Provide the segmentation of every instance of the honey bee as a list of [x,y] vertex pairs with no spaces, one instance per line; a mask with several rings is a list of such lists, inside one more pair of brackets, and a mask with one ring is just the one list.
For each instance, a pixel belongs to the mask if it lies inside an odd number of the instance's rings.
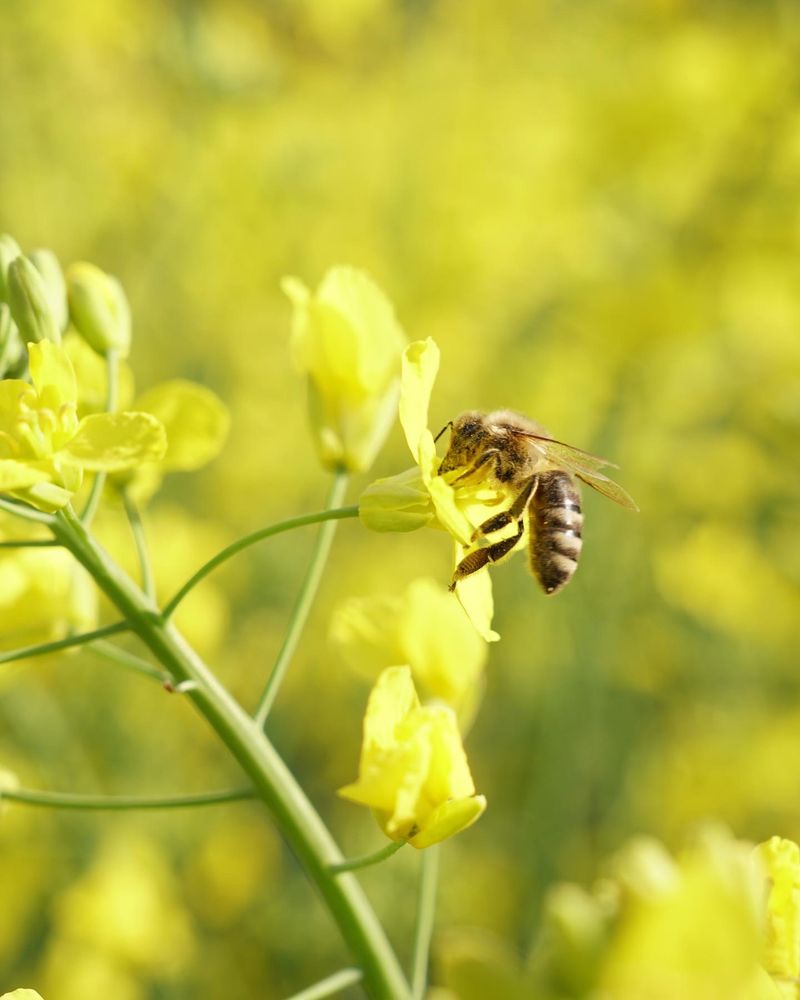
[[627,509],[638,510],[637,505],[624,489],[599,471],[614,464],[552,438],[543,427],[521,414],[508,410],[487,412],[467,411],[445,426],[436,440],[449,428],[451,432],[449,446],[439,469],[439,474],[465,469],[451,484],[465,480],[484,481],[515,496],[509,507],[484,521],[473,534],[473,542],[492,535],[511,524],[516,523],[516,533],[472,550],[456,566],[450,587],[490,563],[496,563],[516,547],[524,534],[524,515],[528,515],[530,569],[546,594],[554,594],[563,588],[573,576],[581,553],[583,517],[576,478]]

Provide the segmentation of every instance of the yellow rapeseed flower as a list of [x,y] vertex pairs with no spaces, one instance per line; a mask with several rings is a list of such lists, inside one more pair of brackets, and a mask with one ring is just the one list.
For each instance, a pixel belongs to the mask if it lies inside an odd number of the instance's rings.
[[385,834],[394,841],[405,841],[420,849],[444,840],[471,825],[484,811],[487,802],[483,796],[477,797],[453,710],[445,706],[421,707],[407,666],[389,667],[381,673],[370,696],[364,721],[364,730],[358,781],[340,789],[339,794],[351,801],[370,807]]
[[77,413],[77,385],[72,365],[64,349],[48,340],[28,345],[31,382],[15,379],[0,380],[0,492],[22,500],[44,511],[53,511],[65,506],[81,484],[84,471],[117,471],[134,467],[140,462],[161,458],[166,448],[166,436],[163,425],[150,414],[134,412],[91,414],[79,420]]
[[756,847],[756,856],[763,865],[768,881],[767,907],[763,964],[768,972],[779,982],[783,996],[795,998],[799,996],[798,981],[800,977],[800,847],[792,841],[775,836]]
[[430,579],[420,578],[413,581],[401,595],[351,598],[337,608],[331,624],[331,634],[353,667],[372,679],[387,665],[408,665],[423,697],[450,705],[457,713],[463,731],[471,722],[483,691],[487,647],[445,587]]
[[[362,493],[359,503],[360,519],[365,526],[376,531],[411,531],[429,524],[447,531],[454,540],[454,567],[460,561],[470,543],[475,528],[498,510],[496,506],[506,500],[505,494],[483,483],[451,482],[456,476],[443,477],[438,474],[441,460],[437,454],[434,436],[428,426],[428,415],[431,393],[439,369],[440,352],[435,342],[430,338],[410,344],[403,355],[399,411],[400,421],[416,466],[395,476],[377,480]],[[500,638],[491,628],[494,601],[487,567],[457,582],[456,594],[480,635],[488,642]]]

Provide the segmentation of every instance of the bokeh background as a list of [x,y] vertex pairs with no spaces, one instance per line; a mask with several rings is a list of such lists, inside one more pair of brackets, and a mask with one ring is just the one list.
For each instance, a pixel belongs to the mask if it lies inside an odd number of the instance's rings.
[[[480,823],[445,848],[439,928],[480,927],[523,956],[535,935],[544,892],[557,879],[591,880],[605,856],[636,831],[679,845],[696,822],[713,816],[745,838],[800,837],[800,486],[800,7],[794,1],[656,0],[335,0],[40,0],[0,6],[0,226],[27,248],[50,245],[64,262],[88,258],[121,277],[133,305],[137,386],[183,374],[213,387],[232,408],[233,428],[224,455],[200,474],[171,477],[146,511],[163,596],[218,547],[245,531],[320,506],[329,486],[306,432],[304,393],[287,351],[290,311],[278,281],[291,273],[314,285],[331,263],[365,267],[388,293],[410,338],[436,337],[444,356],[431,416],[436,428],[464,408],[508,406],[535,416],[559,437],[619,461],[621,480],[642,506],[639,516],[587,495],[584,560],[570,588],[551,600],[538,592],[519,557],[494,573],[500,643],[491,650],[486,696],[467,743],[474,776],[491,805]],[[31,985],[49,999],[280,998],[348,963],[335,928],[255,803],[181,813],[92,815],[9,808],[0,822],[0,989]],[[146,794],[237,785],[237,772],[186,702],[87,653],[0,667],[0,763],[32,787]],[[380,846],[370,815],[335,798],[334,789],[354,778],[367,688],[327,639],[331,613],[346,596],[399,592],[420,574],[447,581],[451,552],[436,534],[377,536],[343,522],[318,603],[270,723],[271,735],[350,854]],[[218,574],[187,603],[181,624],[240,698],[252,705],[274,658],[314,540],[309,532],[276,538]],[[362,879],[403,955],[409,954],[418,858],[410,848]],[[0,603],[5,646],[29,636],[49,595],[33,588],[19,601],[5,583]],[[397,429],[374,469],[385,476],[410,464]],[[114,511],[102,521],[107,538],[126,530]]]

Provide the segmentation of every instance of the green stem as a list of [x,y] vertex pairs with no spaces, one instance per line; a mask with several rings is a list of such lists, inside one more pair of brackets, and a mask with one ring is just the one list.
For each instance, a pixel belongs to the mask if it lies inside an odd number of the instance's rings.
[[88,632],[66,637],[62,639],[20,648],[0,653],[0,664],[44,655],[87,643],[126,631],[129,627],[127,622],[122,621]]
[[412,1000],[422,1000],[425,994],[427,983],[430,945],[434,922],[439,862],[439,844],[423,850],[421,861],[417,920],[412,963]]
[[142,518],[137,506],[130,497],[127,489],[122,489],[122,496],[123,504],[129,522],[135,545],[139,562],[141,575],[141,585],[145,594],[151,598],[155,598],[155,584]]
[[[257,705],[254,715],[256,722],[263,728],[295,651],[314,601],[330,550],[337,525],[335,520],[328,520],[320,528],[310,562],[281,647],[277,658]],[[328,510],[337,509],[343,498],[347,484],[347,473],[339,469],[335,475],[326,504]]]
[[113,561],[86,530],[69,507],[60,513],[53,527],[54,534],[80,562],[165,669],[177,682],[193,682],[187,697],[215,731],[253,783],[254,789],[270,810],[277,826],[322,896],[364,976],[364,989],[375,1000],[410,1000],[409,986],[379,921],[353,875],[333,876],[329,868],[344,860],[332,836],[291,773],[261,729],[228,692],[170,621],[165,620],[153,603]]
[[0,542],[0,549],[16,549],[25,548],[48,547],[55,547],[59,545],[54,539],[46,540],[12,540]]
[[252,789],[233,789],[166,797],[107,796],[103,795],[64,793],[23,789],[8,789],[0,788],[0,801],[7,800],[26,805],[72,810],[116,811],[131,810],[156,810],[210,805],[252,799],[256,796]]
[[406,841],[392,842],[377,851],[348,860],[340,864],[334,865],[330,869],[333,874],[338,874],[371,866],[379,863],[391,857],[405,845]]
[[[106,358],[107,388],[105,411],[110,413],[115,411],[117,406],[119,377],[119,358],[116,350],[109,349]],[[100,502],[106,479],[106,472],[96,472],[86,504],[80,518],[87,527],[91,524]]]
[[358,969],[344,969],[293,995],[288,1000],[323,1000],[340,992],[349,986],[358,983],[362,978],[362,972]]
[[0,498],[0,510],[25,519],[52,526],[54,518],[50,515],[37,510],[29,505]]
[[88,652],[93,652],[102,657],[117,663],[125,667],[163,682],[171,679],[160,669],[146,660],[109,642],[102,640],[91,641],[87,646]]
[[218,553],[195,573],[166,604],[163,609],[163,616],[168,619],[184,598],[199,582],[220,565],[248,547],[262,540],[298,527],[333,520],[358,517],[358,505],[332,510],[322,511],[289,519],[256,531],[244,536]]

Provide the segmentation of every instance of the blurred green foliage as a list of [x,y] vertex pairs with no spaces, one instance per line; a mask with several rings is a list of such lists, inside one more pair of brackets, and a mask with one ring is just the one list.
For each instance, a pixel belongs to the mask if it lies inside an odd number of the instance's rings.
[[[234,420],[226,453],[204,472],[170,479],[147,511],[162,598],[218,546],[243,531],[320,505],[327,489],[305,422],[305,401],[289,357],[289,308],[278,283],[288,273],[314,284],[337,261],[367,268],[389,295],[410,338],[435,336],[444,354],[430,422],[437,427],[465,408],[507,406],[531,414],[560,438],[614,459],[643,513],[635,516],[588,496],[582,565],[564,594],[544,599],[517,558],[494,573],[500,643],[491,650],[486,695],[467,744],[476,785],[490,800],[485,818],[445,849],[440,927],[478,926],[527,953],[547,890],[557,878],[589,881],[602,858],[634,832],[656,834],[674,846],[705,816],[729,822],[740,837],[800,836],[800,680],[797,675],[800,610],[800,198],[800,11],[793,0],[577,0],[404,0],[172,0],[37,0],[0,9],[0,226],[27,247],[52,246],[62,260],[88,259],[120,277],[132,303],[137,389],[180,375],[207,383],[230,404]],[[0,989],[29,984],[50,1000],[282,997],[347,962],[335,930],[257,805],[239,804],[188,813],[86,816],[9,808],[0,825]],[[188,705],[84,652],[0,668],[0,763],[33,787],[149,794],[221,786],[239,780]],[[403,591],[420,574],[447,581],[450,549],[429,534],[370,536],[355,523],[341,525],[322,595],[270,724],[272,736],[351,855],[378,846],[372,821],[333,796],[355,769],[366,688],[328,639],[327,622],[342,599]],[[252,705],[279,645],[312,538],[278,537],[205,583],[182,608],[181,624],[242,700]],[[407,851],[361,877],[404,954],[414,916],[416,857]],[[375,468],[385,476],[409,465],[398,430]],[[15,645],[18,620],[0,595],[4,645]],[[125,530],[111,511],[100,526],[108,543]]]

